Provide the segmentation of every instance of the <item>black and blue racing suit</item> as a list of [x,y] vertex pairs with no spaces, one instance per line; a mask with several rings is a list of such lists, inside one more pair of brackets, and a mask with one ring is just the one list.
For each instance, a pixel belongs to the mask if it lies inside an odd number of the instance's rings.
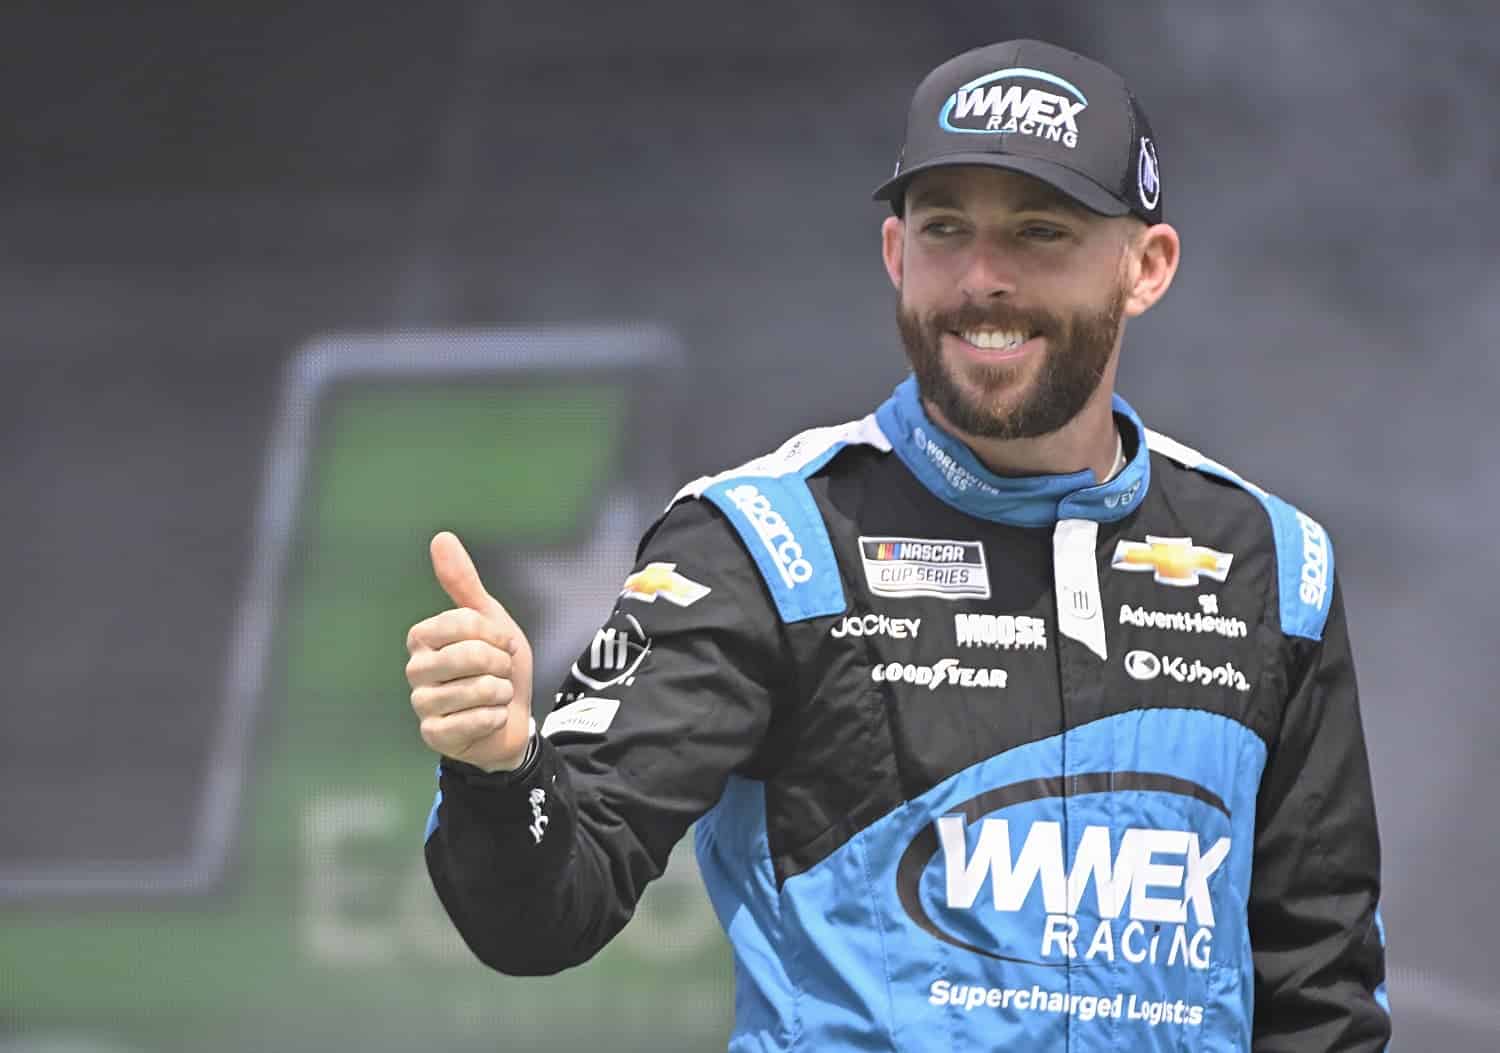
[[445,760],[425,850],[434,885],[458,929],[481,960],[508,974],[546,974],[586,960],[627,923],[637,899],[691,824],[707,890],[734,949],[737,991],[732,1050],[1054,1050],[1331,1051],[1383,1049],[1389,1035],[1376,823],[1353,669],[1330,539],[1316,521],[1190,449],[1147,430],[1123,399],[1114,403],[1128,464],[1102,486],[1092,475],[1000,479],[926,416],[910,379],[869,418],[801,434],[773,454],[685,489],[648,534],[614,612],[563,685],[532,759],[516,773],[491,775]]

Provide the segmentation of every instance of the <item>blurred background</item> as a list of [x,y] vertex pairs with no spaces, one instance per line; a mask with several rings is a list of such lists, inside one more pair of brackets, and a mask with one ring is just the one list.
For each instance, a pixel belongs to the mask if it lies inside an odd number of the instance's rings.
[[927,69],[960,50],[1012,36],[1040,36],[1096,56],[1126,76],[1157,130],[1168,217],[1184,235],[1184,266],[1168,299],[1129,329],[1120,387],[1149,423],[1280,492],[1330,527],[1347,596],[1381,816],[1393,1007],[1401,1048],[1500,1049],[1495,745],[1500,738],[1494,655],[1500,359],[1490,348],[1499,321],[1500,13],[1491,3],[1201,2],[957,4],[489,2],[115,5],[7,0],[0,18],[0,613],[0,1051],[18,1051],[691,1049],[722,1047],[733,1005],[727,958],[689,856],[682,853],[619,940],[587,967],[548,981],[500,978],[469,959],[435,904],[419,855],[433,772],[409,713],[403,674],[405,626],[446,605],[426,566],[426,537],[449,526],[469,540],[492,587],[532,629],[554,678],[589,638],[626,570],[639,529],[682,481],[762,453],[797,429],[863,415],[904,375],[869,192],[892,167],[911,90]]

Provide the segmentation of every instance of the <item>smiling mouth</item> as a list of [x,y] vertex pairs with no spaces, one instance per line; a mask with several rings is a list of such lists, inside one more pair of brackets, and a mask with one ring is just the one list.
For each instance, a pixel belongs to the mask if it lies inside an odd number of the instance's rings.
[[1029,340],[1040,335],[1040,331],[1031,332],[1015,329],[967,329],[959,331],[951,331],[956,336],[975,347],[983,350],[1004,351],[1014,350]]

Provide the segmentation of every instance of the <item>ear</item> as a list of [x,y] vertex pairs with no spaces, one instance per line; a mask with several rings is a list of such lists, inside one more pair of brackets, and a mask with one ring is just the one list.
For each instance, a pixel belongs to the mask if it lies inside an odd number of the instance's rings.
[[898,291],[902,288],[902,268],[905,226],[903,219],[893,215],[885,219],[881,227],[883,261],[891,282]]
[[1180,256],[1180,238],[1174,227],[1161,222],[1146,228],[1138,233],[1127,248],[1127,280],[1124,313],[1127,317],[1135,317],[1144,313],[1165,295],[1177,270]]

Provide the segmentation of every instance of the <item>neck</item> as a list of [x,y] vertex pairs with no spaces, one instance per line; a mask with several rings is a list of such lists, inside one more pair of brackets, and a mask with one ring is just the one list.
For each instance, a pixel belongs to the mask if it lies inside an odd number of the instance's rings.
[[923,406],[930,417],[966,445],[986,468],[1000,476],[1019,477],[1069,474],[1090,469],[1100,484],[1112,476],[1121,440],[1112,414],[1113,369],[1079,413],[1061,429],[1046,435],[1032,438],[998,439],[968,434],[955,428],[933,404],[924,399]]

